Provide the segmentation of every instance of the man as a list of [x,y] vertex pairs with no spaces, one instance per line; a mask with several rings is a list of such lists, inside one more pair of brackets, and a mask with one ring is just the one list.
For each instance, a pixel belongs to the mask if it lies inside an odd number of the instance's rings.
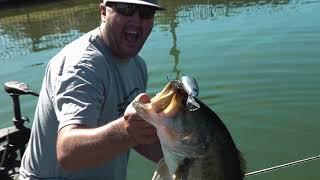
[[100,5],[101,23],[100,27],[84,35],[61,50],[48,64],[45,74],[37,106],[30,140],[22,159],[19,179],[89,179],[122,180],[126,179],[126,172],[130,149],[134,148],[138,153],[155,162],[162,158],[162,154],[155,128],[143,120],[130,108],[125,108],[133,99],[143,102],[149,102],[150,98],[145,94],[147,81],[147,71],[145,63],[138,54],[153,27],[153,18],[156,10],[164,10],[158,4],[156,0],[105,0]]

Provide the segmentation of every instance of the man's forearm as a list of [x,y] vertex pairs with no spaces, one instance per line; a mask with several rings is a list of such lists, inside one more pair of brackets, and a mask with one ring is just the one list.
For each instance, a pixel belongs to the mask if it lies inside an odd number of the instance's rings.
[[75,170],[100,164],[107,161],[112,159],[116,156],[127,151],[136,144],[128,135],[125,129],[123,122],[124,122],[123,117],[118,119],[106,125],[96,128],[87,128],[80,125],[70,125],[63,128],[59,131],[57,142],[57,156],[58,160],[62,166],[66,169],[71,170]]

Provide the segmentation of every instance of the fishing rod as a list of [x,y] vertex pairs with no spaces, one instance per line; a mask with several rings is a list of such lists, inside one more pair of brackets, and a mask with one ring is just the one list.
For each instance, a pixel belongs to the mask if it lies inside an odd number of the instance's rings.
[[276,170],[283,168],[284,168],[297,165],[303,163],[310,162],[308,161],[313,161],[319,159],[320,159],[320,155],[316,155],[318,156],[315,156],[299,160],[287,163],[280,165],[275,166],[268,168],[263,169],[248,173],[245,174],[245,177],[256,175],[257,175],[268,172]]

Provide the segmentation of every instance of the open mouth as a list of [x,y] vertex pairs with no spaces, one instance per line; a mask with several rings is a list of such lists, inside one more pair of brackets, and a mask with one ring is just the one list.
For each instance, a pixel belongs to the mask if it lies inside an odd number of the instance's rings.
[[173,98],[173,97],[176,92],[172,86],[172,85],[170,82],[163,90],[154,97],[151,100],[151,106],[153,110],[157,113],[158,113],[166,109],[171,102]]
[[158,113],[162,112],[163,114],[164,115],[168,117],[172,117],[176,115],[176,114],[183,106],[183,101],[185,94],[175,87],[175,86],[172,82],[168,84],[167,85],[160,93],[159,93],[154,97],[151,99],[150,108],[152,108],[154,112]]
[[125,40],[131,44],[132,43],[137,43],[139,38],[139,33],[136,31],[130,30],[126,30],[124,34]]

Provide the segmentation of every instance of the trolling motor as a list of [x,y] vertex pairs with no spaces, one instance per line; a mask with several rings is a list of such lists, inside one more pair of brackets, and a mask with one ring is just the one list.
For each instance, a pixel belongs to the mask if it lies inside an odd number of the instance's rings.
[[18,155],[17,152],[18,150],[21,158],[25,150],[26,145],[29,141],[31,129],[24,126],[24,122],[30,120],[26,117],[21,117],[21,112],[19,96],[22,95],[28,95],[39,96],[39,94],[35,92],[31,91],[28,85],[24,83],[13,81],[9,81],[4,84],[4,90],[11,96],[13,104],[14,115],[13,120],[13,126],[5,128],[0,129],[0,177],[9,177],[10,175],[15,173],[15,168],[18,168],[20,165],[20,161],[17,160]]
[[25,126],[23,125],[25,121],[29,121],[30,120],[26,117],[21,117],[20,103],[19,98],[20,95],[25,95],[29,94],[35,96],[39,96],[39,94],[35,92],[31,91],[28,85],[24,83],[13,81],[9,81],[4,84],[4,88],[7,93],[9,93],[12,99],[13,103],[14,115],[13,122],[14,126],[18,129],[25,128]]

